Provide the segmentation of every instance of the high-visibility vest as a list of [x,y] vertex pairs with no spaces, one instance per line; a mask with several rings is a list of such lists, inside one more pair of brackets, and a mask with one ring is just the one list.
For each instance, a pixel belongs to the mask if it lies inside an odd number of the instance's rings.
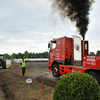
[[25,61],[23,62],[22,60],[22,68],[25,67],[26,67],[26,65]]

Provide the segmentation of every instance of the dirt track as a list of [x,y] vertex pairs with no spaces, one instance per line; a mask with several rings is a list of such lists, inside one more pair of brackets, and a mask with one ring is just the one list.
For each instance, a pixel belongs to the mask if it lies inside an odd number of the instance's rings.
[[[56,83],[57,82],[61,79],[59,78],[57,78],[53,77],[52,72],[51,73],[48,69],[48,62],[39,62],[37,63],[39,64],[35,63],[29,62],[31,63],[27,63],[27,67],[28,65],[26,72],[26,76],[33,77],[37,80],[35,81],[41,82],[42,81],[45,83],[43,84],[49,85],[53,87],[55,87]],[[30,66],[30,67],[29,68],[29,66]]]
[[[27,66],[25,75],[23,78],[23,76],[18,74],[21,69],[20,70],[19,64],[14,64],[8,69],[0,69],[0,90],[3,90],[1,91],[0,92],[0,100],[52,100],[53,98],[53,94],[54,88],[56,84],[56,82],[60,79],[58,78],[53,78],[51,73],[48,69],[48,62],[27,62]],[[32,84],[30,86],[30,91],[28,85],[26,82],[26,79],[28,78],[32,78]],[[46,90],[42,91],[41,90],[41,84],[42,80],[44,84],[44,89]]]

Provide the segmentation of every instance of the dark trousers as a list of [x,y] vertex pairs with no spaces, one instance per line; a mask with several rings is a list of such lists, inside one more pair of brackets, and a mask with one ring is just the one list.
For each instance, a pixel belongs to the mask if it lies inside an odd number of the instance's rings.
[[25,67],[23,67],[22,70],[22,74],[24,77],[25,71]]

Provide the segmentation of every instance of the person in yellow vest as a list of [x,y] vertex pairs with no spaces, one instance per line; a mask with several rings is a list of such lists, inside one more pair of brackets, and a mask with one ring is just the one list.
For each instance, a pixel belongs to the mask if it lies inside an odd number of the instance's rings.
[[20,68],[22,68],[22,75],[24,76],[25,73],[26,63],[29,59],[26,61],[23,59],[22,58],[22,62],[20,64]]

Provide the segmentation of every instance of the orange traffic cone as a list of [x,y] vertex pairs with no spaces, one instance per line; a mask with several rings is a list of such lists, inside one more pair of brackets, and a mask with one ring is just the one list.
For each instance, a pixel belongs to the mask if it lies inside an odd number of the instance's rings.
[[19,73],[20,76],[21,72],[21,70]]
[[41,86],[41,90],[44,90],[43,82],[42,80]]

